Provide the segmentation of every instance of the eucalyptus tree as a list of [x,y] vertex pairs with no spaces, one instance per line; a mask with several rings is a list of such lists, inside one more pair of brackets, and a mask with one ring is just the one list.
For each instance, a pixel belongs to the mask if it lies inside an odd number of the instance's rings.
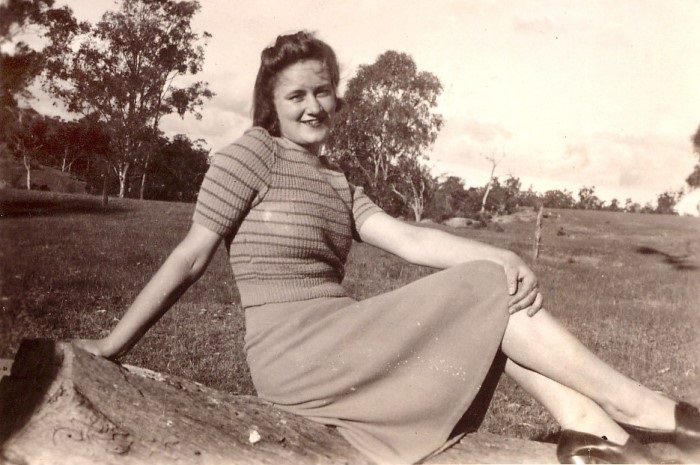
[[427,181],[432,185],[432,179],[421,164],[428,158],[426,153],[435,141],[443,123],[442,116],[435,112],[438,97],[443,89],[437,76],[425,71],[418,71],[416,64],[408,54],[387,50],[373,64],[360,66],[356,76],[349,80],[344,98],[345,106],[340,111],[328,145],[331,156],[345,171],[353,183],[364,186],[370,196],[389,212],[397,213],[409,206],[416,212],[415,207],[424,204],[424,200],[416,197],[426,193]]
[[31,187],[31,167],[38,152],[43,144],[38,138],[39,134],[45,127],[43,119],[25,102],[32,97],[29,87],[43,67],[43,54],[40,45],[32,45],[22,40],[29,34],[39,37],[50,33],[57,39],[60,31],[75,31],[79,26],[68,7],[53,8],[54,0],[0,0],[0,155],[6,152],[21,160],[27,172],[27,188]]
[[204,100],[213,96],[207,83],[190,78],[203,70],[205,40],[212,36],[206,32],[200,34],[192,30],[191,20],[201,7],[197,1],[151,0],[120,0],[116,11],[107,11],[95,25],[89,24],[74,33],[68,34],[61,43],[54,40],[46,50],[48,56],[44,85],[50,93],[65,103],[69,111],[96,116],[107,128],[112,147],[111,167],[119,177],[119,197],[125,196],[132,168],[141,170],[141,198],[146,187],[149,164],[154,149],[152,142],[158,139],[160,121],[163,116],[176,113],[182,117],[189,112],[201,119],[200,110]]
[[27,98],[31,96],[27,89],[36,76],[40,73],[43,65],[43,55],[41,49],[34,48],[22,40],[22,35],[31,31],[35,36],[50,35],[55,38],[60,38],[60,31],[75,31],[79,26],[73,17],[71,9],[65,6],[58,8],[53,8],[54,0],[7,0],[0,5],[0,63],[0,103],[5,111],[17,108],[19,98]]
[[[692,188],[700,188],[700,161],[695,166],[693,171],[686,179],[686,183]],[[697,130],[691,139],[695,153],[700,157],[700,125]]]

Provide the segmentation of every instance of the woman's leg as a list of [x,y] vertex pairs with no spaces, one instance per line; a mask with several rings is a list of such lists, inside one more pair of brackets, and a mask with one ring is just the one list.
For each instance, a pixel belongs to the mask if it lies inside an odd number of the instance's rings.
[[505,366],[505,373],[546,408],[563,429],[570,429],[603,437],[617,444],[623,444],[627,441],[628,435],[601,407],[588,397],[581,394],[538,373],[528,369],[508,359]]
[[[645,387],[620,373],[605,363],[589,350],[560,324],[555,318],[546,311],[542,310],[530,318],[523,310],[510,317],[502,343],[502,350],[510,359],[520,365],[538,373],[594,401],[614,420],[643,427],[671,430],[675,427],[674,401]],[[547,382],[535,377],[526,376],[524,382],[529,383],[536,393],[541,389],[560,395],[568,396]],[[516,376],[523,374],[516,370]],[[535,393],[539,399],[543,396]]]

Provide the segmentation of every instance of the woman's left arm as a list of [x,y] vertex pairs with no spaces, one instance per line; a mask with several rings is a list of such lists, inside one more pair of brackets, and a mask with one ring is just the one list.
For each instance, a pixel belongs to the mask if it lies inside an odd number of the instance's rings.
[[538,290],[536,276],[523,260],[513,252],[432,228],[415,226],[396,219],[383,212],[378,212],[366,219],[358,232],[362,241],[391,253],[411,263],[438,268],[447,268],[463,263],[478,260],[488,260],[503,266],[506,276],[510,295],[509,310],[511,314],[526,308],[528,315],[533,316],[542,306],[542,297]]

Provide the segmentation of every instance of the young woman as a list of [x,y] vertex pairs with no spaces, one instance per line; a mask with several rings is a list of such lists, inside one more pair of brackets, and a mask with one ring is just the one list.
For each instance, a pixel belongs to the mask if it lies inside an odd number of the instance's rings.
[[[307,32],[278,37],[274,45],[264,50],[254,92],[254,127],[215,156],[200,192],[191,229],[140,294],[112,332],[105,339],[76,341],[84,349],[107,358],[126,353],[204,271],[221,240],[226,244],[246,315],[246,354],[258,395],[289,411],[337,428],[349,442],[377,462],[414,463],[441,447],[476,396],[499,350],[507,357],[504,371],[542,403],[563,427],[558,452],[560,461],[654,462],[655,458],[623,428],[655,437],[668,436],[688,451],[700,444],[700,412],[687,404],[677,403],[636,383],[599,360],[544,310],[536,278],[525,262],[513,253],[437,230],[412,226],[388,216],[319,154],[341,102],[336,93],[340,74],[333,49]],[[341,286],[346,259],[353,239],[381,248],[413,263],[446,269],[394,291],[362,301],[350,299]]]

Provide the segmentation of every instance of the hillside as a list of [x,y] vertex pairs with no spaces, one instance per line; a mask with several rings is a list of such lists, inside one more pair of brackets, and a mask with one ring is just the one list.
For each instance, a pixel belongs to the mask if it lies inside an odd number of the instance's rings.
[[[32,168],[31,174],[31,178],[33,189],[40,190],[47,190],[52,192],[73,193],[86,193],[86,182],[75,178],[69,174],[56,169],[40,165],[37,166]],[[13,188],[22,189],[26,188],[26,171],[23,164],[10,158],[4,156],[0,158],[0,188]]]

